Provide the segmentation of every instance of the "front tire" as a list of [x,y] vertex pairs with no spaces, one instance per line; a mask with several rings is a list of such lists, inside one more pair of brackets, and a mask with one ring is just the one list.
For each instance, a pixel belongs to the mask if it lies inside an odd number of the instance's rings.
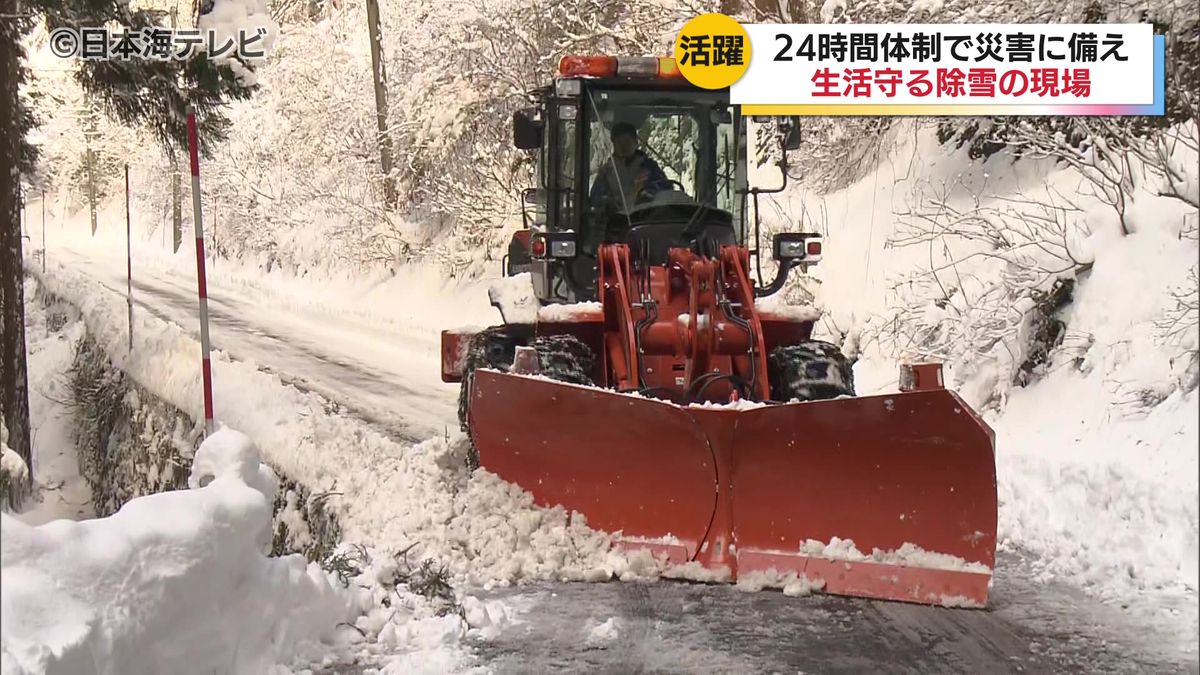
[[527,343],[527,338],[518,334],[508,326],[494,326],[483,330],[471,337],[464,365],[458,404],[458,415],[461,430],[467,431],[467,415],[468,399],[474,371],[478,368],[489,368],[507,372],[512,366],[516,347]]
[[772,398],[782,402],[823,400],[855,395],[852,367],[838,347],[832,343],[816,340],[810,340],[798,344],[778,347],[771,351],[768,358],[768,370]]
[[595,359],[592,350],[575,336],[567,334],[536,337],[532,344],[538,355],[539,374],[557,381],[583,385],[594,385],[591,374]]
[[474,371],[479,368],[487,368],[505,372],[511,371],[517,347],[532,344],[538,355],[539,374],[553,380],[582,385],[594,385],[591,373],[596,358],[588,346],[574,336],[565,334],[529,338],[528,331],[510,326],[495,326],[482,331],[471,338],[463,370],[458,403],[458,415],[461,430],[467,432],[470,443],[466,460],[468,469],[472,471],[480,466],[478,452],[470,433],[468,422],[469,401]]

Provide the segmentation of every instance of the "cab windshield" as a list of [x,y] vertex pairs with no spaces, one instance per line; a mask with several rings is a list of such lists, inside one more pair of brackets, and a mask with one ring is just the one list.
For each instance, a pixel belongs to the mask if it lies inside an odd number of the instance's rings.
[[604,238],[604,225],[617,213],[635,221],[636,213],[667,205],[707,205],[730,213],[733,209],[738,138],[731,106],[720,95],[701,92],[689,94],[620,90],[599,90],[586,93],[581,117],[586,120],[586,153],[587,181],[582,190],[585,204],[587,238],[594,241]]

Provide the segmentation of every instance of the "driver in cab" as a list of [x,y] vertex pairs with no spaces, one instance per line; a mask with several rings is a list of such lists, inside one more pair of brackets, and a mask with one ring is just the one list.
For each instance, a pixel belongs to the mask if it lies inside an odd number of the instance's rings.
[[657,193],[671,188],[671,184],[660,166],[639,147],[639,140],[636,127],[628,122],[621,122],[614,125],[611,130],[612,152],[611,158],[603,163],[591,190],[589,199],[595,207],[610,207],[619,212],[626,212],[636,204],[650,199]]

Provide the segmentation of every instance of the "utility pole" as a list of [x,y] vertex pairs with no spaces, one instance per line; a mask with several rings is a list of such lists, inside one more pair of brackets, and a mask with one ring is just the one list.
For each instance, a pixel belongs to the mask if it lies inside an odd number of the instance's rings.
[[170,150],[172,206],[172,253],[178,252],[182,242],[182,232],[181,175],[177,158],[174,149]]
[[392,143],[388,126],[388,107],[386,85],[386,75],[381,42],[381,33],[378,0],[366,0],[367,19],[370,42],[375,99],[376,103],[378,139],[381,167],[383,173],[385,205],[389,208],[395,208],[397,199],[395,181],[393,173]]
[[95,167],[95,153],[92,147],[92,139],[96,132],[95,119],[95,111],[89,107],[86,129],[84,133],[86,148],[86,166],[91,232],[94,237],[97,230],[97,213]]
[[46,269],[46,222],[45,199],[45,190],[43,187],[41,190],[42,232],[42,272],[45,273]]
[[[170,166],[170,175],[172,199],[172,252],[177,253],[182,243],[182,225],[181,184],[182,178],[176,153],[174,147],[169,147],[168,151]],[[176,5],[170,11],[172,32],[176,28],[178,9]]]

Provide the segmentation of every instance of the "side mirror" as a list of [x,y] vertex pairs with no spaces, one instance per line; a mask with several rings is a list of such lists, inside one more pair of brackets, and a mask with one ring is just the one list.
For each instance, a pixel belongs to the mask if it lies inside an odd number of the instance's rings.
[[522,207],[521,211],[523,223],[527,229],[533,226],[544,226],[546,222],[546,194],[544,189],[538,188],[527,188],[521,192]]
[[783,136],[782,142],[784,150],[795,150],[800,148],[801,144],[801,133],[799,120],[799,116],[790,116],[782,122]]
[[537,108],[526,108],[514,112],[513,119],[513,143],[516,148],[524,150],[537,149],[541,147],[544,127]]

